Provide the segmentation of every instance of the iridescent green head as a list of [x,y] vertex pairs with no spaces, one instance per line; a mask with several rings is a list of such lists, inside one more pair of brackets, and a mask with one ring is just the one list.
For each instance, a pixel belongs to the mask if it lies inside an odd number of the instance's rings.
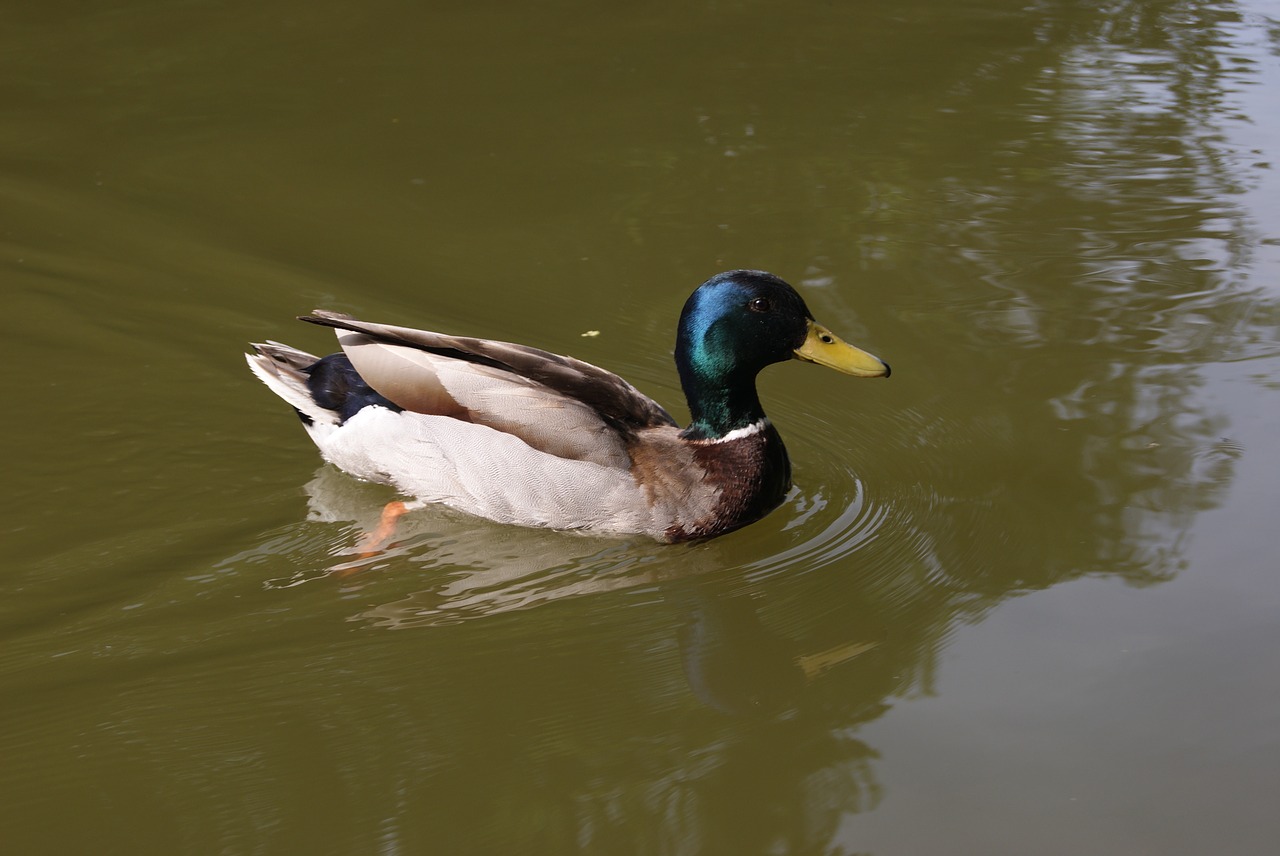
[[738,270],[717,274],[698,288],[686,302],[679,324],[676,346],[676,362],[693,419],[684,434],[694,438],[717,438],[765,418],[755,390],[755,377],[766,365],[794,358],[821,364],[858,377],[888,377],[890,367],[879,359],[844,342],[816,322],[799,294],[782,279],[762,271]]

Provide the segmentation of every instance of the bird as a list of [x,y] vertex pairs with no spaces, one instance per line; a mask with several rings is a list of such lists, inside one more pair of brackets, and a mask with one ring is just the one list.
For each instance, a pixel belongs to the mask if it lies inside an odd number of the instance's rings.
[[316,309],[298,320],[335,329],[341,351],[321,358],[274,341],[253,344],[254,353],[245,355],[252,372],[294,409],[325,460],[358,479],[389,484],[404,498],[387,504],[373,542],[389,537],[400,514],[435,503],[505,524],[612,535],[642,535],[670,544],[721,536],[761,519],[783,502],[791,486],[791,465],[781,438],[762,408],[756,389],[757,374],[768,365],[794,359],[819,364],[856,377],[889,377],[890,365],[870,353],[848,344],[814,319],[800,294],[780,277],[760,270],[731,270],[710,277],[688,297],[678,322],[674,357],[691,418],[683,429],[661,406],[618,375],[575,358],[517,344],[362,321],[343,313]]

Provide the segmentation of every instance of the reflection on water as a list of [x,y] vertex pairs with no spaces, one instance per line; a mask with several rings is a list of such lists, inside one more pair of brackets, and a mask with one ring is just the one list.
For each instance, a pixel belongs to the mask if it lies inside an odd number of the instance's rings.
[[[588,740],[580,749],[591,760],[592,773],[564,782],[578,839],[603,848],[655,835],[678,837],[681,852],[700,852],[707,829],[728,830],[747,848],[755,840],[815,841],[829,839],[844,814],[873,807],[881,794],[871,765],[876,752],[852,735],[857,724],[880,715],[899,675],[917,675],[918,667],[899,668],[885,660],[883,603],[841,595],[839,620],[813,633],[765,599],[753,580],[768,580],[785,567],[791,575],[820,571],[857,548],[870,534],[860,527],[861,493],[842,509],[823,516],[824,502],[795,493],[780,514],[779,531],[806,528],[809,539],[736,572],[727,539],[674,548],[638,539],[607,539],[498,526],[441,508],[405,516],[395,547],[365,559],[354,574],[347,563],[268,582],[280,595],[302,582],[329,583],[368,593],[378,575],[395,574],[433,587],[356,612],[349,619],[373,628],[443,630],[460,622],[585,598],[626,595],[632,604],[661,603],[665,629],[642,639],[642,650],[656,653],[675,645],[684,691],[645,684],[643,706],[661,717],[684,709],[685,694],[724,717],[723,727],[700,728],[674,744],[657,732],[645,736],[649,758],[642,773],[629,770],[631,753],[610,751]],[[355,530],[376,524],[386,489],[358,482],[330,467],[322,467],[307,488],[310,518],[326,523],[355,522],[332,552],[343,561]],[[234,556],[223,565],[243,565],[277,550],[296,550],[298,545],[275,541],[263,545],[264,554]],[[545,635],[542,656],[561,656],[555,635]],[[626,608],[627,600],[601,603],[605,615]],[[400,761],[405,770],[425,760],[411,754]],[[720,794],[731,784],[738,795],[727,803]],[[898,651],[916,657],[915,645]]]
[[[846,469],[836,471],[855,491],[835,508],[819,493],[809,497],[797,487],[774,517],[773,534],[788,533],[775,554],[743,562],[718,541],[676,551],[641,538],[613,538],[502,526],[436,505],[401,518],[391,545],[370,553],[362,552],[357,534],[377,528],[382,507],[391,494],[383,487],[358,481],[327,465],[306,485],[308,520],[326,524],[346,524],[329,549],[330,561],[265,581],[268,589],[286,589],[311,581],[339,579],[349,588],[361,586],[362,574],[412,571],[417,578],[434,580],[433,588],[368,610],[356,616],[390,628],[448,624],[571,597],[601,593],[696,576],[729,567],[741,567],[742,579],[762,579],[777,573],[795,574],[815,571],[846,558],[870,539],[885,516],[884,509],[868,512],[859,484]],[[299,552],[297,538],[275,537],[219,563],[218,568],[229,569]]]

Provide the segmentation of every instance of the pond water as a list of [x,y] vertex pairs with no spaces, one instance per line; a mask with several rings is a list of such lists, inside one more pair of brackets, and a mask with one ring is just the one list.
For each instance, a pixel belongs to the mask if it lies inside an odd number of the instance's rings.
[[[1280,6],[1274,1],[649,3],[636,6],[294,2],[47,3],[0,12],[0,259],[8,382],[0,630],[0,849],[9,854],[74,853],[1273,854],[1280,766]],[[613,369],[684,418],[671,352],[676,319],[690,290],[717,270],[770,269],[796,285],[821,322],[893,363],[892,380],[865,382],[795,363],[762,374],[761,397],[791,450],[796,486],[784,506],[749,529],[690,547],[508,528],[436,508],[407,517],[394,548],[361,560],[352,548],[393,494],[323,466],[292,414],[244,369],[246,342],[273,339],[324,352],[332,335],[292,319],[317,306],[381,321],[533,344]]]

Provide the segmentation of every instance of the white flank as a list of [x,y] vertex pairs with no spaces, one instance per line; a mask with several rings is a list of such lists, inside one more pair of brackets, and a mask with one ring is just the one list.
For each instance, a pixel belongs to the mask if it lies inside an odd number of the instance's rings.
[[325,458],[348,473],[368,480],[390,483],[404,493],[426,502],[437,502],[499,522],[562,529],[588,529],[621,533],[642,532],[658,538],[673,522],[668,511],[652,508],[630,472],[580,460],[567,460],[532,448],[516,437],[488,427],[443,417],[368,406],[331,431],[311,433]]

